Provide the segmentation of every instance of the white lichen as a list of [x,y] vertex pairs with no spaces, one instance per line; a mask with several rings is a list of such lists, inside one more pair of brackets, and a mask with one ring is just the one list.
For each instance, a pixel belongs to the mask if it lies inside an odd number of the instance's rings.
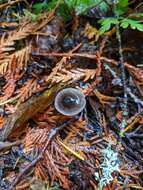
[[99,177],[98,177],[95,172],[95,175],[96,179],[99,178],[99,189],[101,189],[112,181],[113,179],[112,173],[116,171],[119,171],[119,163],[120,163],[117,155],[118,155],[117,153],[112,150],[112,147],[110,142],[109,145],[108,144],[107,148],[102,151],[103,157],[103,161],[100,166],[101,172],[102,170],[102,175]]

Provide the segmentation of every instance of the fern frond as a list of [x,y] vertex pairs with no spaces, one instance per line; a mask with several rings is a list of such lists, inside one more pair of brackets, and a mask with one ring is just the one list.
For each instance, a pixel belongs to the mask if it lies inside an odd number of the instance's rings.
[[62,82],[66,82],[70,83],[76,81],[78,81],[82,79],[85,81],[90,80],[88,79],[93,79],[95,77],[97,70],[95,69],[82,69],[79,68],[70,70],[62,69],[61,71],[57,72],[55,76],[52,78],[52,82],[55,83]]
[[36,34],[36,32],[42,28],[49,22],[53,19],[54,13],[50,13],[52,14],[42,14],[37,22],[32,22],[23,20],[16,29],[10,32],[5,32],[0,38],[0,51],[3,52],[8,52],[12,50],[15,50],[15,46],[14,46],[16,41],[20,40],[25,39],[29,36],[35,34]]
[[[0,75],[4,75],[7,71],[8,70],[9,60],[5,60],[5,62],[4,63],[0,63]],[[1,62],[1,61],[0,60],[0,62]]]
[[32,130],[34,129],[28,131],[24,140],[24,146],[25,144],[24,148],[24,152],[26,153],[30,153],[31,149],[32,150],[37,146],[44,143],[47,138],[48,130],[47,128],[43,129],[36,129]]
[[[49,108],[45,110],[44,113],[39,113],[35,115],[37,116],[34,116],[34,121],[35,119],[37,123],[38,121],[40,124],[40,122],[44,123],[51,125],[56,124],[58,120],[59,123],[63,123],[67,117],[58,113],[57,111],[55,114],[55,109],[52,107],[47,107]],[[39,128],[41,127],[40,125]]]
[[74,123],[67,127],[65,127],[64,131],[67,136],[65,137],[64,142],[67,143],[71,139],[75,137],[81,133],[79,132],[86,130],[84,131],[88,130],[86,128],[86,121],[84,120],[79,120],[75,122]]
[[31,49],[31,45],[29,45],[24,48],[20,50],[16,51],[13,53],[4,57],[1,59],[0,60],[0,74],[3,75],[7,73],[7,72],[11,67],[12,61],[14,56],[16,60],[16,69],[19,70],[19,71],[24,69],[25,71],[27,66],[27,65],[30,58]]
[[66,64],[67,60],[71,58],[72,57],[70,57],[72,53],[78,49],[81,45],[81,43],[79,44],[70,51],[69,52],[68,54],[70,55],[68,56],[61,55],[63,56],[61,59],[56,65],[53,69],[51,73],[47,78],[46,81],[49,82],[53,80],[53,76],[54,78],[58,72],[60,72],[65,65],[63,64]]
[[4,96],[0,97],[0,104],[2,104],[4,102],[13,95],[14,92],[16,87],[16,81],[15,80],[11,80],[9,81],[8,81],[4,88]]
[[52,78],[55,77],[55,76],[62,68],[65,63],[66,63],[67,59],[66,57],[63,57],[56,65],[52,70],[51,74],[47,77],[46,81],[49,82],[54,79]]
[[[53,185],[53,182],[57,180],[59,181],[60,185],[64,187],[65,189],[69,189],[69,182],[68,177],[69,171],[67,167],[65,167],[65,165],[70,164],[70,159],[67,158],[62,149],[54,139],[51,143],[51,145],[47,151],[45,153],[44,161],[42,162],[41,163],[43,173],[47,174],[47,172],[51,180],[51,185]],[[37,168],[36,166],[36,170],[37,172]],[[47,180],[47,176],[46,174],[46,178]]]
[[18,100],[18,104],[20,104],[20,103],[25,101],[27,99],[32,96],[32,94],[36,92],[38,88],[37,80],[32,79],[28,81],[22,86],[23,87],[19,89],[17,93],[19,94],[17,94]]
[[0,40],[0,48],[2,52],[8,52],[12,50],[15,50],[14,44],[15,46],[15,41],[17,41],[25,38],[30,35],[35,27],[36,27],[35,24],[27,23],[25,23],[22,25],[17,29],[11,32],[6,33],[5,32],[2,36]]
[[5,78],[7,82],[5,86],[3,87],[4,95],[4,96],[0,98],[0,102],[6,101],[6,100],[12,96],[15,90],[16,86],[16,81],[20,79],[22,75],[22,73],[20,73],[17,69],[16,57],[14,55],[12,58],[10,67],[6,75],[5,74]]
[[15,52],[15,55],[17,59],[17,67],[20,71],[21,70],[25,69],[26,70],[28,62],[30,58],[31,50],[31,44],[30,44],[21,50]]
[[[46,180],[51,179],[51,182],[53,186],[53,182],[58,180],[64,188],[68,189],[69,187],[69,183],[67,175],[69,174],[68,168],[65,167],[65,164],[69,164],[70,161],[68,157],[67,158],[60,146],[56,141],[55,139],[54,139],[49,146],[45,153],[44,158],[44,159],[37,163],[36,166],[35,170],[35,174],[38,178]],[[33,129],[28,132],[25,139],[25,152],[28,153],[29,153],[36,148],[41,149],[47,140],[48,130],[47,128],[43,129]]]

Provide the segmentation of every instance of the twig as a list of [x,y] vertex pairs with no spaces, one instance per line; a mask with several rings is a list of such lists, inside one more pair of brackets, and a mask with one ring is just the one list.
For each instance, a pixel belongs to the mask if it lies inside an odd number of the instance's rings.
[[12,146],[18,145],[22,142],[19,140],[18,141],[12,142],[4,141],[6,142],[0,142],[0,152],[6,150],[10,149]]
[[[126,126],[126,116],[128,115],[127,108],[128,99],[127,98],[126,83],[126,77],[125,70],[124,59],[122,45],[121,39],[121,35],[120,31],[119,24],[116,24],[116,34],[118,42],[119,50],[119,57],[120,63],[121,77],[123,89],[123,95],[124,97],[122,106],[121,104],[122,114],[121,129],[121,134],[122,132]],[[114,9],[115,18],[119,19],[119,16],[116,10],[117,6],[116,8],[117,4],[115,0],[113,1]]]
[[26,169],[23,169],[23,170],[14,180],[10,186],[8,190],[14,190],[14,189],[24,175],[26,175],[30,169],[34,167],[38,161],[40,161],[43,157],[46,150],[51,141],[56,135],[56,134],[66,126],[69,125],[77,120],[77,117],[76,117],[72,118],[72,119],[68,121],[63,123],[63,124],[56,128],[50,130],[49,133],[47,141],[45,145],[39,155],[29,164],[24,168]]
[[37,53],[33,52],[32,55],[36,55],[49,56],[64,57],[80,57],[92,59],[96,59],[98,57],[96,55],[83,53],[69,53],[71,52],[67,53],[62,53],[50,52],[52,53],[44,52],[39,52]]
[[8,6],[11,6],[22,1],[26,1],[24,0],[14,0],[16,1],[11,1],[7,3],[5,3],[1,5],[0,4],[0,9],[3,9]]
[[[34,52],[31,54],[36,56],[37,55],[52,57],[50,56],[61,57],[79,57],[91,59],[96,59],[98,58],[97,53],[95,56],[95,54],[79,53],[71,53],[73,52],[64,53],[50,52],[52,53],[44,52],[37,52],[39,53]],[[107,57],[101,56],[100,59],[102,61],[107,62],[116,66],[120,65],[119,64],[119,61],[117,61],[113,59]],[[129,69],[135,69],[137,68],[131,65],[126,62],[123,62],[123,63],[125,66],[126,67]]]
[[101,65],[102,63],[101,62],[100,51],[97,51],[96,59],[97,61],[97,69],[96,78],[91,85],[90,85],[85,94],[87,96],[91,93],[99,82],[100,82],[99,77],[101,73]]
[[[96,60],[98,58],[97,53],[95,56],[95,54],[79,53],[74,53],[70,52],[68,53],[64,53],[50,52],[52,53],[44,52],[37,52],[39,53],[33,52],[32,55],[46,56],[50,57],[48,56],[52,57],[50,56],[61,57],[79,57],[83,58],[94,59]],[[113,59],[102,56],[100,58],[101,61],[107,62],[116,66],[120,65],[119,64],[119,61],[117,61]],[[126,62],[122,63],[125,64],[123,65],[129,69],[135,69],[137,68],[131,65]]]

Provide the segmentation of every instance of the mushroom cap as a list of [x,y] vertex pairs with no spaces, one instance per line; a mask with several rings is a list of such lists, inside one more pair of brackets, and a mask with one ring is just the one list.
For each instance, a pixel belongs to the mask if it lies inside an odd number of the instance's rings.
[[57,111],[62,114],[68,116],[72,116],[76,115],[81,112],[84,108],[86,104],[86,100],[84,95],[79,89],[73,88],[69,87],[71,88],[67,88],[63,89],[57,93],[57,94],[55,98],[54,105]]

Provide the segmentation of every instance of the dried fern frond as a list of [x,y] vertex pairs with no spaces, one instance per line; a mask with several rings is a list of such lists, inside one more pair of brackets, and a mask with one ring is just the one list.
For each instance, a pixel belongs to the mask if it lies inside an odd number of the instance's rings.
[[0,117],[0,129],[1,129],[4,123],[4,119],[1,115]]
[[[44,180],[51,180],[51,185],[53,185],[54,181],[59,181],[62,186],[66,189],[70,188],[69,187],[69,182],[67,176],[69,173],[68,168],[65,167],[65,165],[70,163],[70,159],[67,157],[66,157],[61,148],[58,144],[55,139],[54,139],[49,146],[44,155],[44,159],[37,163],[35,169],[35,175],[39,178],[43,179]],[[25,151],[26,153],[30,152],[36,148],[38,148],[40,152],[46,142],[49,130],[46,128],[44,129],[33,129],[28,132],[25,138]]]
[[[58,123],[62,123],[67,120],[67,116],[62,115],[57,112],[55,112],[55,109],[51,106],[49,107],[48,108],[48,109],[43,112],[45,113],[39,113],[35,116],[34,117],[33,119],[37,121],[35,122],[41,123],[39,124],[45,123],[50,125],[57,124],[57,122],[58,120]],[[40,127],[42,126],[37,126]]]
[[12,50],[15,50],[14,44],[15,46],[15,41],[17,41],[25,38],[30,35],[36,26],[36,24],[32,23],[34,24],[30,23],[25,23],[22,25],[17,29],[13,31],[8,33],[4,33],[1,38],[0,41],[0,48],[2,52],[8,52]]
[[1,52],[8,52],[15,49],[14,44],[15,46],[15,41],[21,40],[26,38],[31,35],[35,34],[36,36],[36,32],[46,25],[49,22],[53,19],[54,15],[54,11],[49,12],[51,13],[45,14],[44,13],[40,15],[39,19],[37,19],[37,22],[31,22],[26,20],[26,22],[23,18],[23,21],[22,19],[18,27],[14,30],[10,32],[6,32],[1,36],[0,41],[0,48]]
[[66,60],[70,59],[70,57],[71,53],[72,53],[78,49],[79,47],[80,49],[81,44],[82,43],[79,44],[70,51],[69,52],[69,57],[67,56],[64,57],[64,55],[61,59],[56,65],[53,69],[51,73],[47,78],[46,80],[47,82],[51,82],[53,78],[54,77],[55,77],[58,72],[60,72],[65,65],[64,64],[68,61]]
[[20,50],[16,51],[13,53],[7,56],[6,56],[2,59],[0,59],[0,74],[2,75],[6,74],[8,70],[10,70],[13,58],[14,56],[16,60],[16,69],[20,70],[24,70],[22,69],[26,70],[27,65],[30,57],[31,50],[31,46],[30,44],[28,45],[24,48]]
[[87,80],[92,79],[96,76],[97,70],[95,69],[82,69],[79,68],[70,70],[63,69],[56,73],[56,75],[51,79],[52,81],[50,82],[57,83],[62,82],[71,83],[75,81],[78,81],[82,79],[86,82]]
[[[59,181],[60,184],[63,188],[68,189],[69,189],[69,182],[68,177],[69,171],[67,167],[64,167],[68,164],[70,164],[70,160],[63,152],[62,148],[57,144],[56,140],[53,140],[51,143],[51,145],[48,150],[46,150],[43,162],[41,160],[41,163],[37,163],[35,171],[36,176],[40,177],[46,177],[45,180],[49,177],[51,181],[51,185],[53,185],[54,181]],[[40,164],[40,168],[39,166]]]
[[86,121],[84,120],[79,120],[70,125],[66,127],[65,127],[64,131],[66,135],[65,139],[64,140],[65,143],[67,143],[73,138],[79,135],[80,137],[81,133],[82,132],[87,130],[86,127]]
[[39,28],[39,24],[35,22],[35,23],[28,22],[24,22],[20,24],[18,28],[11,32],[4,33],[1,37],[0,40],[0,50],[3,52],[7,52],[15,49],[15,47],[14,46],[16,41],[21,40],[28,37],[29,35],[33,35],[33,34],[37,29],[38,26]]
[[5,76],[5,78],[7,82],[5,86],[3,87],[4,95],[4,96],[0,98],[0,102],[4,101],[11,97],[13,94],[15,90],[16,86],[16,81],[20,79],[23,74],[24,73],[20,73],[17,69],[16,57],[14,56],[13,56],[10,67],[8,72]]
[[64,64],[66,63],[67,59],[66,57],[63,57],[56,65],[53,69],[50,75],[46,78],[46,82],[49,82],[54,79],[52,78],[55,77],[55,76],[59,70],[61,70]]
[[[7,59],[7,61],[6,59],[4,63],[0,63],[0,74],[2,75],[6,73],[8,69],[9,63],[9,59]],[[2,61],[0,60],[0,62],[4,62]]]
[[15,93],[17,93],[16,97],[17,95],[18,100],[17,104],[19,104],[23,102],[28,99],[28,98],[32,96],[33,93],[37,92],[38,88],[39,90],[39,85],[37,84],[37,80],[33,79],[29,80],[21,87],[23,88],[21,88]]
[[25,69],[26,71],[28,60],[29,62],[31,51],[31,44],[29,43],[26,47],[20,50],[15,52],[15,55],[17,59],[17,66],[19,70],[21,70]]
[[24,151],[25,153],[29,153],[31,151],[36,147],[42,144],[43,146],[43,144],[47,138],[48,132],[49,131],[48,128],[44,128],[46,129],[32,129],[28,131],[24,140]]

